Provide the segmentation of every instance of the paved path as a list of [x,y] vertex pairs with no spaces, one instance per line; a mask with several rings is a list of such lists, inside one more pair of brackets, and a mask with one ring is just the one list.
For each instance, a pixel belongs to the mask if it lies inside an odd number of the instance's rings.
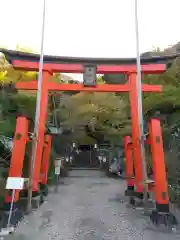
[[70,240],[156,240],[169,240],[180,239],[175,233],[171,233],[159,232],[148,228],[149,224],[149,220],[139,212],[127,207],[127,203],[124,196],[124,182],[121,180],[112,179],[101,176],[98,171],[83,171],[83,177],[77,177],[79,173],[77,171],[72,173],[73,177],[67,178],[65,184],[59,186],[59,191],[57,192],[52,191],[47,198],[47,200],[37,211],[26,217],[20,224],[15,235],[7,239],[16,240]]

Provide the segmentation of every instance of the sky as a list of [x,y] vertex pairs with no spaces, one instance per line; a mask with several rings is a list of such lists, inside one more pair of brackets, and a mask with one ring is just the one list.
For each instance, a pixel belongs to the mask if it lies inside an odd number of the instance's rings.
[[[45,37],[44,48],[44,53],[52,55],[67,56],[94,57],[132,57],[136,55],[135,40],[134,7],[134,0],[46,0],[47,2]],[[15,49],[17,43],[22,47],[26,46],[40,53],[41,38],[42,18],[43,0],[0,0],[0,46],[4,45],[11,49]],[[140,43],[140,52],[151,50],[153,46],[159,47],[162,49],[180,41],[179,18],[180,0],[139,0],[139,21]]]

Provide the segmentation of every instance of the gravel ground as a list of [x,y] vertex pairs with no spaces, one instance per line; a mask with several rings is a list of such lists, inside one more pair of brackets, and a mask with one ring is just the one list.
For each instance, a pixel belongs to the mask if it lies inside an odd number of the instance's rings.
[[8,239],[15,240],[52,240],[50,239],[59,240],[143,240],[169,240],[180,239],[180,235],[177,233],[169,233],[164,230],[158,230],[150,227],[150,223],[147,217],[143,216],[141,210],[134,210],[127,206],[127,200],[124,196],[125,183],[121,180],[107,178],[97,171],[75,171],[71,173],[71,177],[66,179],[64,184],[59,185],[58,191],[50,190],[50,193],[45,202],[39,209],[30,215],[25,217],[23,221],[19,225],[15,234],[10,236]]

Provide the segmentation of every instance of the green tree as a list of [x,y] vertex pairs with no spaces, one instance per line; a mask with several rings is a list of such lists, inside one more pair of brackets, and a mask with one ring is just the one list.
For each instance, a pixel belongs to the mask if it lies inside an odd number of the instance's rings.
[[116,141],[124,134],[130,131],[130,127],[129,121],[127,118],[126,104],[122,99],[114,94],[110,93],[84,93],[82,92],[66,99],[65,103],[65,107],[63,113],[64,120],[64,124],[69,127],[72,128],[75,134],[74,138],[79,138],[78,134],[84,135],[84,127],[87,126],[92,135],[93,134],[95,138],[99,136],[103,137],[104,140],[108,140],[112,142]]

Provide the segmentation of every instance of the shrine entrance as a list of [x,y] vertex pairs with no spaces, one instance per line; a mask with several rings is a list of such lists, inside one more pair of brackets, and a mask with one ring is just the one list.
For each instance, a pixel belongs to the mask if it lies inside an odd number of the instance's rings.
[[[136,166],[136,189],[138,193],[143,193],[143,187],[142,183],[143,179],[143,170],[141,149],[141,145],[138,139],[140,139],[140,133],[138,111],[138,94],[136,58],[124,59],[103,59],[62,57],[44,56],[41,91],[39,115],[39,125],[37,131],[39,140],[35,158],[33,181],[33,191],[37,192],[40,173],[42,151],[43,151],[44,134],[48,105],[48,93],[55,91],[90,92],[117,92],[129,93],[129,97],[131,108],[132,132],[132,137],[134,152],[134,163]],[[11,62],[14,68],[19,70],[38,71],[39,69],[39,55],[5,50],[3,52],[6,56],[7,60]],[[166,71],[167,57],[158,57],[152,58],[153,57],[141,59],[141,71],[142,75],[147,74],[159,74]],[[49,81],[53,74],[58,72],[65,73],[83,73],[83,84],[64,84]],[[96,84],[96,74],[124,74],[128,76],[128,81],[124,84]],[[20,90],[38,90],[38,81],[32,81],[30,82],[16,82],[16,88]],[[161,92],[162,90],[161,85],[156,85],[142,84],[142,92]]]
[[73,167],[77,167],[82,168],[80,167],[89,168],[98,167],[99,165],[99,163],[97,157],[97,152],[95,150],[93,145],[79,145],[79,146],[75,152],[74,151],[73,158]]
[[[48,106],[48,93],[53,91],[90,92],[112,92],[116,93],[123,92],[129,93],[130,109],[132,128],[132,136],[125,136],[124,141],[126,160],[127,193],[129,194],[131,203],[134,201],[133,197],[136,196],[143,199],[145,186],[148,186],[148,191],[155,191],[156,213],[152,212],[152,222],[161,216],[169,216],[170,212],[169,207],[168,188],[166,178],[165,162],[164,158],[162,134],[159,119],[155,118],[149,121],[149,136],[147,143],[151,146],[154,180],[144,179],[143,172],[143,167],[141,143],[145,142],[145,138],[141,134],[140,130],[138,98],[138,93],[136,58],[124,59],[80,58],[49,56],[44,56],[42,68],[42,79],[40,91],[38,123],[36,131],[37,137],[35,140],[36,148],[33,165],[32,191],[37,194],[39,189],[39,184],[44,186],[47,185],[47,179],[49,163],[49,159],[51,146],[51,136],[45,134],[45,129]],[[13,147],[9,176],[21,176],[22,174],[25,147],[28,140],[28,119],[22,116],[17,118],[17,122]],[[7,59],[15,69],[26,71],[34,71],[38,72],[39,68],[39,62],[40,56],[38,55],[0,49],[0,52],[3,52]],[[163,56],[161,57],[141,58],[141,73],[143,77],[146,74],[159,74],[165,72],[171,60],[177,56]],[[48,81],[54,73],[83,73],[83,83],[75,84],[65,84]],[[96,74],[126,74],[128,81],[124,84],[96,84]],[[38,90],[38,81],[34,80],[29,82],[16,82],[16,88],[20,90]],[[162,92],[162,87],[158,85],[141,84],[140,92]],[[91,159],[91,164],[95,164],[92,161],[92,152],[87,150],[87,155],[83,152],[79,165],[86,165]],[[16,191],[14,201],[18,201],[19,197],[19,191]],[[11,198],[7,197],[7,202],[11,202]],[[134,167],[135,173],[132,172]]]
[[[134,161],[136,173],[135,172],[136,183],[135,183],[137,192],[142,193],[143,189],[142,180],[143,182],[143,175],[141,153],[141,146],[139,141],[140,137],[140,133],[138,113],[138,96],[137,73],[136,58],[119,59],[89,58],[77,58],[67,57],[47,56],[45,55],[43,59],[43,65],[41,89],[40,104],[40,108],[39,110],[37,136],[38,136],[37,143],[37,149],[35,153],[35,159],[33,175],[33,191],[37,193],[40,176],[40,171],[42,168],[43,175],[47,175],[47,163],[42,161],[43,148],[45,137],[44,133],[45,129],[48,106],[48,93],[53,91],[90,92],[117,92],[129,93],[129,97],[131,108],[132,132],[132,141],[134,152]],[[39,62],[40,56],[36,54],[32,54],[15,51],[0,49],[0,50],[5,56],[8,62],[10,62],[15,69],[25,71],[39,71]],[[146,74],[159,74],[165,72],[167,67],[167,61],[174,59],[174,56],[167,57],[141,58],[141,70],[142,76]],[[53,74],[54,73],[83,73],[83,78],[84,80],[82,84],[63,84],[49,81]],[[124,84],[96,84],[96,74],[126,74],[128,81]],[[38,80],[28,82],[17,82],[15,87],[19,90],[38,90]],[[162,89],[160,85],[156,85],[142,84],[142,92],[162,92]],[[11,169],[17,171],[16,163],[11,165]],[[23,161],[18,155],[16,161]],[[23,171],[19,169],[18,171]]]

